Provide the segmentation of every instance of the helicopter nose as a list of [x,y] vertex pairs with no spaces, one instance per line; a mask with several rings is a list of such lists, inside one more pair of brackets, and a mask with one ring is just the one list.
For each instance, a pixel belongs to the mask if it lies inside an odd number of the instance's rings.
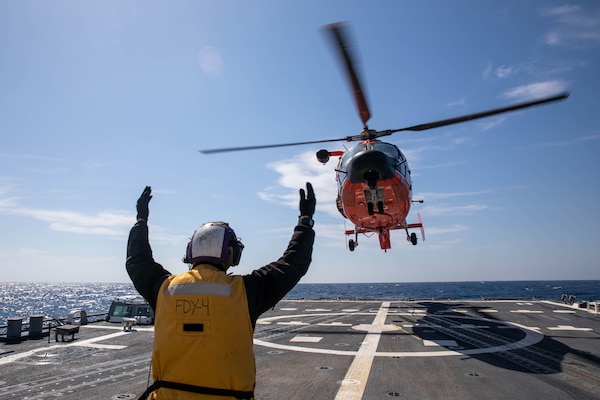
[[347,169],[348,179],[353,183],[361,183],[366,181],[369,187],[375,187],[378,180],[382,180],[391,179],[394,175],[394,169],[392,161],[385,153],[377,150],[366,150],[355,155],[348,164]]

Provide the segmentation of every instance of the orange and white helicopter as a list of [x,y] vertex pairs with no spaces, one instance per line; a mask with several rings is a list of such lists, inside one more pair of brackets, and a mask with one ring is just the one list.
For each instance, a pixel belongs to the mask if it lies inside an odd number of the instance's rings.
[[363,124],[363,129],[359,134],[342,138],[280,144],[225,148],[199,151],[205,154],[311,144],[342,141],[360,143],[344,151],[319,150],[316,155],[319,162],[327,163],[331,156],[339,157],[336,173],[336,178],[338,186],[337,207],[342,216],[354,224],[355,228],[344,231],[347,236],[355,235],[348,242],[349,251],[353,251],[358,244],[358,234],[378,234],[380,246],[384,251],[391,248],[390,231],[401,229],[406,231],[407,239],[414,245],[418,244],[416,232],[409,233],[409,229],[420,228],[422,239],[425,239],[423,224],[419,214],[417,223],[408,223],[406,219],[413,203],[411,173],[405,156],[396,145],[378,139],[402,131],[422,131],[491,116],[566,99],[570,96],[567,92],[544,98],[453,118],[436,121],[398,129],[378,131],[368,128],[367,123],[371,116],[355,66],[355,58],[349,49],[346,24],[336,23],[325,27],[336,46],[353,90],[354,97],[358,112]]

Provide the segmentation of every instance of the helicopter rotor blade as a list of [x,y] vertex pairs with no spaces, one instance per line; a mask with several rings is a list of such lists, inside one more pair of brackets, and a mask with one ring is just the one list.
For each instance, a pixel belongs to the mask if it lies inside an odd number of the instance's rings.
[[356,59],[349,45],[350,42],[347,27],[345,23],[335,23],[323,27],[329,32],[334,43],[339,50],[341,60],[344,66],[352,87],[354,99],[358,109],[359,115],[363,123],[363,128],[367,129],[367,122],[371,116],[367,102],[363,92],[362,87],[356,68]]
[[379,136],[386,136],[396,132],[405,131],[422,131],[477,119],[513,111],[544,104],[557,101],[566,100],[570,94],[569,92],[565,92],[553,96],[516,104],[499,108],[462,116],[413,126],[394,130],[381,131]]
[[205,154],[209,154],[238,151],[253,150],[271,148],[284,147],[301,145],[332,142],[341,141],[346,141],[350,142],[352,141],[359,140],[361,136],[357,135],[355,136],[350,136],[343,138],[301,142],[297,142],[281,144],[263,145],[223,148],[203,150],[199,150],[199,152]]

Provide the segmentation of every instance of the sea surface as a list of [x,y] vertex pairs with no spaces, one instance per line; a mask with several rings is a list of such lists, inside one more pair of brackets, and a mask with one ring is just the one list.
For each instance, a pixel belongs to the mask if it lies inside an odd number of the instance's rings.
[[[401,300],[414,299],[455,299],[459,300],[476,299],[531,299],[560,301],[563,294],[576,296],[576,301],[600,300],[600,280],[590,281],[510,281],[411,283],[374,283],[318,284],[300,283],[285,297],[289,299],[395,299]],[[0,326],[7,324],[7,318],[21,318],[25,321],[32,315],[41,315],[57,318],[66,317],[71,310],[85,310],[87,314],[106,313],[114,299],[142,299],[131,283],[26,283],[9,282],[0,284]]]

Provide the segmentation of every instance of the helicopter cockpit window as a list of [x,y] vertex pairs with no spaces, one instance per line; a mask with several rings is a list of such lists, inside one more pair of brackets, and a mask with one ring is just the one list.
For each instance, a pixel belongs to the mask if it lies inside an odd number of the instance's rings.
[[402,154],[396,146],[392,144],[388,143],[380,142],[375,142],[373,148],[376,150],[382,151],[383,152],[389,156],[393,158],[400,158],[400,161],[403,161],[404,158]]
[[346,151],[340,160],[338,167],[338,169],[345,171],[348,163],[355,155],[365,150],[366,146],[360,144],[358,145],[353,147]]

